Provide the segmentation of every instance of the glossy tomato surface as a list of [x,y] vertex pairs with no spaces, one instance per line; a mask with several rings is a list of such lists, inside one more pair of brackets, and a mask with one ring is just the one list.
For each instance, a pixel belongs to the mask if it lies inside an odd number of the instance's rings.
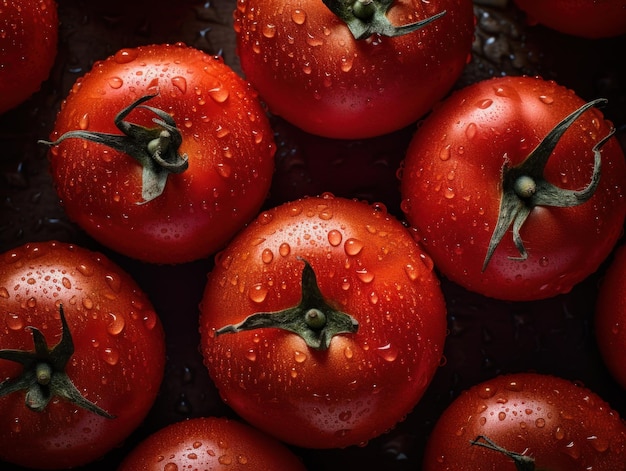
[[622,387],[626,390],[626,366],[622,360],[626,351],[626,336],[623,329],[626,324],[626,296],[623,289],[626,281],[626,249],[621,247],[616,251],[614,259],[611,259],[610,268],[602,279],[594,320],[595,333],[601,354],[611,373]]
[[[55,395],[40,413],[27,408],[24,390],[7,392],[0,397],[0,457],[13,463],[39,469],[61,469],[74,467],[95,461],[120,444],[142,423],[154,403],[162,381],[165,361],[164,334],[160,320],[147,296],[127,273],[103,255],[74,245],[57,242],[29,243],[1,255],[0,263],[0,352],[7,349],[32,352],[35,348],[33,328],[38,329],[51,349],[63,339],[59,308],[63,307],[74,349],[62,371],[70,380],[80,394],[114,418],[100,415],[62,397]],[[20,375],[22,368],[19,363],[7,359],[0,353],[0,381],[11,381]],[[42,386],[42,392],[53,390],[54,381],[48,386]],[[44,361],[38,350],[38,361]]]
[[[247,421],[286,442],[309,448],[337,448],[364,443],[391,428],[415,406],[433,377],[441,358],[446,327],[444,300],[430,260],[401,223],[387,213],[385,208],[353,200],[326,195],[298,200],[264,212],[221,253],[209,278],[202,302],[200,324],[205,362],[224,400]],[[298,330],[273,327],[218,334],[223,327],[241,322],[256,312],[272,313],[300,305],[301,299],[307,306],[297,317],[303,322],[310,309],[321,311],[327,319],[328,345],[311,345]],[[331,331],[330,309],[351,317],[359,328]],[[303,272],[308,264],[312,269],[324,302],[315,295]],[[327,329],[314,325],[311,330]]]
[[[59,3],[60,32],[59,51],[50,78],[30,100],[0,116],[0,142],[4,148],[0,161],[0,248],[8,251],[28,242],[58,239],[93,248],[107,255],[132,275],[146,292],[164,325],[167,352],[165,377],[153,408],[138,429],[97,463],[78,467],[73,470],[116,469],[128,453],[144,438],[171,423],[194,417],[224,416],[241,419],[220,397],[199,355],[198,311],[213,258],[175,265],[158,265],[141,262],[104,247],[72,222],[58,200],[48,168],[47,149],[36,141],[49,138],[59,106],[77,79],[91,69],[95,61],[102,60],[124,48],[182,41],[212,55],[219,54],[235,70],[240,71],[233,27],[234,0],[176,0],[110,0],[101,3],[88,0],[64,0]],[[425,443],[441,413],[463,390],[504,372],[537,371],[583,382],[626,417],[624,389],[611,377],[600,356],[592,325],[599,280],[606,270],[606,263],[569,292],[547,299],[525,302],[502,301],[471,292],[445,278],[440,278],[448,313],[448,330],[442,363],[415,409],[392,429],[364,445],[338,449],[290,448],[302,459],[308,471],[343,471],[354,468],[393,471],[421,470]],[[471,57],[454,89],[497,75],[542,75],[570,88],[587,101],[600,97],[610,100],[600,111],[613,122],[622,148],[626,142],[626,85],[620,52],[626,47],[626,36],[593,40],[563,34],[541,25],[529,25],[523,12],[511,1],[475,0],[476,25]],[[414,128],[413,123],[398,134],[360,140],[322,139],[281,123],[275,130],[280,155],[266,208],[306,195],[315,195],[328,190],[338,195],[385,203],[390,213],[403,220],[395,174]],[[23,471],[27,469],[0,459],[1,471]],[[576,61],[563,51],[575,51]]]
[[0,5],[0,114],[19,105],[40,89],[41,85],[49,76],[56,58],[58,37],[59,21],[56,2],[52,0],[4,0]]
[[[522,165],[556,125],[585,104],[574,92],[552,81],[529,77],[501,77],[475,83],[454,94],[438,107],[419,127],[407,151],[402,176],[402,207],[408,221],[417,229],[428,252],[443,275],[467,288],[488,296],[511,300],[528,300],[544,298],[569,291],[574,285],[593,273],[606,258],[621,235],[626,211],[626,168],[623,152],[616,138],[610,137],[613,127],[598,109],[590,108],[572,123],[544,159],[540,179]],[[552,195],[558,190],[582,192],[593,179],[596,155],[598,160],[599,183],[588,200],[576,197],[576,206],[561,206]],[[517,180],[531,175],[538,188],[528,200],[517,196],[504,173],[509,168],[519,168]],[[527,218],[511,218],[503,227],[499,226],[505,195],[515,200],[507,209],[510,214],[528,209]],[[491,256],[488,249],[498,228],[504,231]],[[608,141],[596,152],[593,147],[608,136]],[[514,242],[517,229],[522,247]],[[535,203],[534,196],[546,198]]]
[[357,41],[344,21],[337,16],[320,0],[310,0],[286,4],[281,1],[239,0],[235,12],[235,29],[237,33],[237,49],[245,77],[250,80],[272,112],[310,133],[337,138],[360,138],[380,135],[403,128],[428,112],[434,103],[448,92],[460,75],[470,53],[474,22],[471,0],[440,0],[432,2],[405,0],[395,2],[387,15],[392,24],[401,25],[426,19],[445,11],[444,15],[417,31],[391,38],[376,33]]
[[[423,467],[425,471],[440,470],[461,471],[538,469],[555,471],[596,470],[625,470],[624,456],[626,449],[626,424],[604,400],[588,388],[561,378],[530,373],[499,376],[477,385],[462,393],[446,410],[436,424],[427,446]],[[526,462],[526,467],[518,467],[515,460]]]
[[151,138],[118,149],[80,137],[71,137],[52,146],[50,153],[51,166],[59,196],[69,216],[97,240],[116,251],[146,261],[157,263],[182,263],[205,257],[217,251],[247,222],[254,216],[265,200],[271,181],[275,147],[269,122],[254,92],[222,59],[181,44],[160,44],[121,49],[106,59],[95,64],[90,72],[78,79],[61,107],[51,138],[54,142],[66,133],[75,130],[123,135],[115,122],[116,116],[144,96],[155,96],[131,110],[124,122],[157,130],[165,128],[152,120],[164,119],[146,106],[164,111],[171,119],[181,142],[177,152],[180,160],[186,160],[187,166],[168,175],[162,193],[149,198],[146,194],[145,166],[130,156],[128,150],[137,145],[147,148]]
[[117,471],[166,471],[178,469],[199,469],[244,471],[252,469],[256,471],[305,471],[304,465],[286,446],[251,427],[238,421],[214,417],[198,418],[177,422],[157,431],[147,438],[128,455]]
[[590,38],[602,38],[626,34],[626,1],[622,0],[515,0],[516,4],[527,13],[529,23],[540,23],[563,33]]

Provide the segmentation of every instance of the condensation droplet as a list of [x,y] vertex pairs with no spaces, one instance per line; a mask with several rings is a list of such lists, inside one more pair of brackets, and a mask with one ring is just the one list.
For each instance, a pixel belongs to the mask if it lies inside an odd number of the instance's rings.
[[261,258],[263,262],[263,263],[268,264],[272,262],[274,255],[271,249],[267,248],[262,251]]
[[371,283],[374,279],[374,274],[365,269],[360,269],[355,272],[360,280],[365,283]]
[[286,243],[282,243],[279,247],[279,254],[283,257],[287,257],[290,253],[291,248],[289,244],[285,242]]
[[399,352],[398,348],[389,343],[376,349],[376,353],[387,362],[392,362],[396,360],[398,356]]
[[89,118],[89,114],[85,113],[80,117],[78,125],[80,130],[84,130],[88,129],[90,120]]
[[291,18],[293,22],[299,25],[301,25],[305,23],[306,19],[306,13],[303,9],[296,8],[292,13]]
[[20,315],[16,313],[8,313],[5,322],[8,328],[12,330],[19,330],[23,328],[24,327],[24,323]]
[[126,64],[135,60],[138,54],[137,50],[131,49],[122,49],[115,53],[113,60],[119,64]]
[[118,89],[122,87],[123,83],[123,80],[119,77],[116,76],[114,77],[109,78],[108,83],[110,87],[114,89]]
[[272,38],[275,36],[276,32],[276,25],[269,23],[270,24],[265,24],[262,28],[262,33],[264,37],[268,38]]
[[335,247],[339,245],[341,243],[342,239],[342,235],[340,231],[334,229],[328,232],[328,240],[331,245]]
[[187,81],[184,77],[180,76],[176,76],[171,79],[172,85],[176,88],[182,93],[185,94],[187,90]]
[[541,418],[539,418],[535,420],[535,426],[539,428],[541,428],[545,427],[546,424],[545,419]]
[[344,245],[344,249],[347,255],[354,256],[360,253],[364,246],[362,242],[354,238],[350,238],[346,240]]
[[304,353],[300,351],[296,350],[295,352],[294,350],[294,358],[297,364],[298,363],[302,363],[306,361],[307,359],[307,355]]
[[107,330],[109,334],[114,335],[119,335],[123,330],[125,326],[125,320],[123,316],[110,312],[109,314],[110,320],[107,326]]
[[539,98],[539,100],[545,104],[552,104],[554,101],[553,97],[545,95],[540,95]]
[[439,159],[443,161],[446,161],[450,159],[451,155],[451,145],[447,145],[443,147],[442,147],[439,153]]
[[117,364],[119,360],[119,351],[116,349],[111,347],[107,347],[102,350],[102,353],[101,358],[108,364],[113,366]]
[[477,107],[481,109],[486,109],[490,107],[493,103],[493,100],[491,99],[484,99],[477,103]]
[[8,299],[10,296],[8,290],[4,287],[0,287],[0,298]]
[[256,303],[262,303],[267,298],[268,290],[262,283],[258,283],[251,286],[248,293],[250,300]]

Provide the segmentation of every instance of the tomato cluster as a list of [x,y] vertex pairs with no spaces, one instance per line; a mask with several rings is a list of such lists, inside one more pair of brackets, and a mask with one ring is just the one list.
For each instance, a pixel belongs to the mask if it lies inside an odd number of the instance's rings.
[[[626,216],[625,112],[626,80],[618,56],[626,41],[624,0],[562,2],[439,0],[304,0],[296,4],[259,0],[62,2],[0,2],[0,138],[4,151],[0,166],[0,469],[231,469],[338,470],[353,466],[390,470],[434,469],[626,469],[625,336],[623,224]],[[566,48],[576,48],[577,64],[562,55]]]

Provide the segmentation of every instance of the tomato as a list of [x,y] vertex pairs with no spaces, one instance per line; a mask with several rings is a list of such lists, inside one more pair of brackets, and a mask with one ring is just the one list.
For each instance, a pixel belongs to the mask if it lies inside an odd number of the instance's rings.
[[0,5],[0,114],[5,112],[19,105],[40,89],[43,82],[48,79],[57,53],[58,26],[57,6],[55,0],[1,0]]
[[402,208],[409,223],[416,228],[426,249],[443,275],[466,288],[491,297],[509,300],[541,299],[564,293],[596,270],[613,248],[622,231],[626,209],[625,199],[626,171],[623,152],[612,134],[612,126],[599,111],[567,89],[553,82],[531,77],[503,77],[479,82],[460,90],[439,106],[419,127],[408,148],[401,177]]
[[63,469],[92,462],[117,446],[139,426],[154,402],[162,380],[165,360],[165,346],[162,326],[149,300],[130,276],[104,256],[78,246],[57,242],[30,243],[4,253],[0,261],[0,381],[0,459],[37,469]]
[[589,38],[604,38],[618,36],[626,33],[626,0],[514,0],[518,7],[527,13],[529,23],[540,23],[548,27],[563,33]]
[[611,374],[622,387],[626,390],[626,366],[623,360],[626,350],[626,336],[623,329],[626,324],[626,296],[623,289],[626,281],[626,250],[625,246],[620,246],[616,251],[607,272],[601,280],[594,320],[595,334],[601,355]]
[[[410,124],[426,113],[436,101],[449,92],[470,56],[474,27],[473,3],[468,0],[440,0],[428,2],[413,0],[354,2],[307,0],[286,4],[279,0],[239,0],[235,12],[235,30],[237,34],[237,49],[244,75],[250,80],[272,112],[308,132],[334,138],[362,138],[385,134]],[[422,22],[426,23],[420,29],[396,36],[387,29]],[[331,6],[351,17],[344,20],[331,11]],[[350,29],[359,29],[363,37],[357,33]]]
[[180,469],[240,470],[269,471],[305,471],[303,464],[287,447],[257,430],[238,421],[214,417],[191,419],[171,424],[153,433],[129,453],[117,471],[158,471]]
[[423,471],[446,470],[462,471],[499,470],[548,470],[552,471],[601,470],[625,470],[624,455],[626,451],[626,424],[601,397],[584,387],[559,377],[533,373],[520,373],[499,376],[474,386],[464,392],[450,404],[438,420],[427,443],[423,466]]
[[402,224],[387,213],[384,207],[325,194],[290,202],[264,212],[220,253],[210,274],[201,304],[201,346],[207,368],[224,400],[245,420],[285,442],[309,448],[334,448],[362,443],[390,429],[412,409],[421,397],[439,365],[446,329],[445,305],[438,280],[432,271],[432,263]]
[[51,138],[51,167],[57,189],[68,216],[98,241],[118,252],[145,261],[157,263],[180,263],[202,258],[217,251],[246,223],[256,215],[266,196],[271,182],[275,146],[269,121],[254,91],[222,60],[181,44],[169,45],[160,44],[120,50],[103,61],[96,63],[91,71],[77,81],[61,108]]

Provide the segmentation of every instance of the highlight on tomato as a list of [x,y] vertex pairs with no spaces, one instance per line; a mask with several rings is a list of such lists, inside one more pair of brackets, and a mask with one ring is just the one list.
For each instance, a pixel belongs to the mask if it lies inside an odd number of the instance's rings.
[[57,54],[57,49],[59,22],[56,2],[52,0],[4,0],[1,5],[0,20],[0,114],[12,109],[21,104],[39,90],[43,82],[48,79]]
[[216,417],[201,417],[173,423],[153,433],[136,446],[124,459],[116,471],[153,471],[193,469],[244,471],[248,470],[261,471],[306,471],[300,459],[288,448],[278,441],[248,425],[236,420]]
[[234,25],[241,68],[272,112],[307,132],[333,138],[351,139],[378,136],[400,129],[414,122],[429,111],[434,103],[448,93],[460,75],[470,56],[474,30],[473,6],[471,0],[437,0],[426,2],[418,0],[307,0],[290,4],[279,0],[239,0],[236,7]]
[[309,448],[335,448],[362,444],[394,427],[419,401],[440,364],[446,332],[446,312],[444,299],[431,261],[405,227],[382,206],[325,194],[285,203],[262,213],[217,256],[202,299],[200,320],[201,348],[207,368],[226,404],[250,424],[287,443]]
[[49,141],[51,169],[59,196],[69,217],[100,243],[127,256],[154,263],[181,263],[203,258],[218,251],[245,224],[257,214],[268,193],[274,166],[273,158],[275,146],[269,121],[254,91],[220,58],[181,44],[157,44],[121,50],[94,65],[91,71],[78,80],[62,105]]
[[623,328],[626,324],[626,294],[624,290],[626,283],[626,248],[622,245],[615,252],[607,271],[602,277],[598,294],[594,319],[594,329],[598,347],[603,360],[610,373],[620,386],[626,390],[626,365],[624,361],[626,353],[626,333]]
[[606,101],[601,99],[586,103],[572,91],[554,82],[532,77],[501,77],[476,83],[456,92],[433,111],[418,128],[408,148],[401,175],[402,208],[408,221],[418,232],[423,244],[442,275],[468,289],[491,297],[516,301],[546,298],[565,293],[596,270],[611,252],[622,232],[626,210],[626,166],[622,149],[613,134],[615,129],[598,108]]
[[0,257],[0,325],[4,326],[0,333],[0,460],[35,469],[65,469],[91,463],[122,443],[143,421],[155,401],[164,374],[165,354],[164,332],[160,320],[146,295],[129,275],[103,255],[78,246],[59,242],[29,243],[5,253]]
[[476,385],[463,392],[447,408],[439,418],[427,442],[422,470],[427,471],[476,471],[496,469],[500,471],[539,470],[561,471],[610,470],[624,470],[624,455],[626,451],[626,424],[615,410],[596,393],[577,383],[556,376],[534,373],[516,373],[496,377]]
[[626,0],[515,0],[516,5],[527,14],[527,21],[532,24],[539,23],[562,33],[593,39],[615,37],[626,33]]

